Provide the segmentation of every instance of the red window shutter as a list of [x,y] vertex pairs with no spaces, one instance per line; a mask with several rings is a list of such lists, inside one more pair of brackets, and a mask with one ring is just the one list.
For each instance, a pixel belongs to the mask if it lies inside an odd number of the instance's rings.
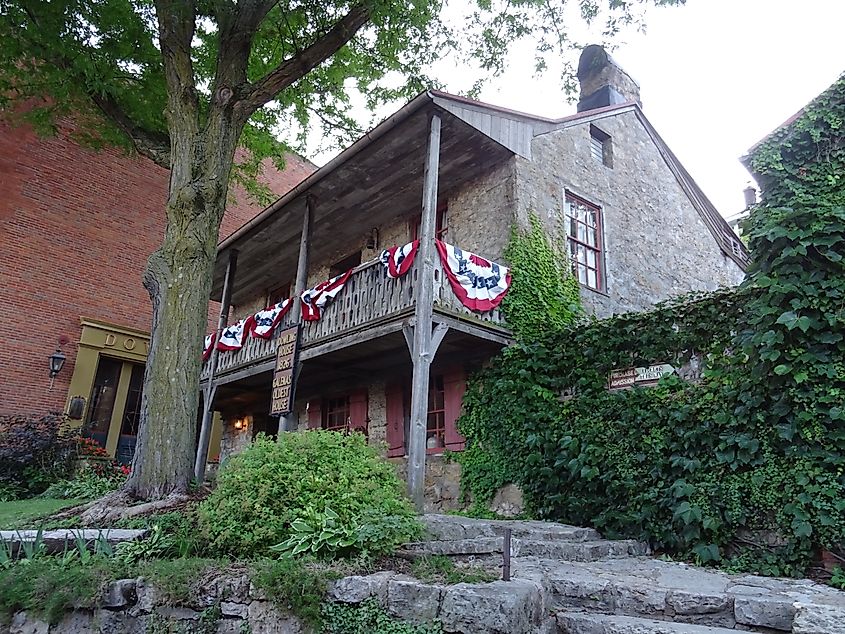
[[364,389],[353,391],[349,397],[349,405],[350,431],[360,431],[366,435],[368,427],[368,392],[365,387]]
[[386,415],[387,421],[386,440],[388,447],[387,457],[395,457],[405,455],[405,440],[404,435],[405,425],[404,404],[403,389],[401,384],[391,384],[386,387]]
[[321,402],[318,398],[313,400],[309,401],[308,412],[308,429],[320,429],[322,426]]
[[462,450],[465,445],[465,439],[458,431],[456,423],[461,413],[462,401],[466,388],[466,374],[463,367],[455,367],[444,373],[444,398],[445,440],[446,448],[453,451]]

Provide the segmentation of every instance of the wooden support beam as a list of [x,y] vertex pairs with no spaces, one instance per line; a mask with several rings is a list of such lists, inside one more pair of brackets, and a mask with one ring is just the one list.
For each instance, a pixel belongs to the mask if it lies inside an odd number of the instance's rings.
[[219,355],[217,344],[228,319],[234,279],[237,267],[238,251],[233,249],[229,253],[221,305],[216,334],[209,362],[209,376],[203,396],[203,415],[195,462],[194,476],[196,481],[200,483],[204,482],[212,424],[214,398],[216,391],[215,376]]
[[413,359],[414,347],[414,326],[411,319],[402,324],[402,330],[409,352]]
[[434,328],[431,339],[431,353],[432,361],[449,328],[449,326],[443,323],[438,323]]
[[[309,246],[314,213],[315,199],[310,194],[306,199],[306,206],[304,211],[294,291],[292,311],[292,321],[295,325],[300,323],[302,314],[301,296],[305,289],[307,283],[309,260]],[[298,422],[296,413],[294,411],[289,414],[280,416],[279,421],[279,432],[290,431],[297,428]],[[295,383],[300,373],[302,364],[302,356],[293,370],[293,383],[290,389],[295,390]]]
[[417,261],[421,263],[421,270],[416,282],[412,360],[413,366],[408,462],[408,493],[418,512],[423,512],[428,406],[429,372],[433,358],[432,341],[432,321],[434,288],[435,224],[438,190],[441,120],[439,114],[433,114],[430,121],[429,136],[424,171],[420,242]]

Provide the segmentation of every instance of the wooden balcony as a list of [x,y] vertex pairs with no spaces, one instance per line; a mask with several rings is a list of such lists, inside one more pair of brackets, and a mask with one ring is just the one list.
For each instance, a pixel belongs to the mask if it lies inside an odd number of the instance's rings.
[[[377,260],[360,265],[354,270],[344,289],[323,311],[320,321],[303,322],[300,358],[304,360],[350,345],[401,330],[403,322],[412,318],[414,311],[414,282],[421,269],[421,262],[417,260],[405,276],[395,279],[388,278],[383,267]],[[438,257],[434,258],[434,305],[435,321],[443,321],[452,327],[470,334],[476,333],[505,344],[511,337],[499,308],[480,315],[463,306],[452,290]],[[233,378],[270,370],[277,345],[275,338],[269,340],[247,337],[242,349],[235,351],[220,351],[216,376]],[[277,333],[293,323],[289,313],[277,328]],[[209,367],[207,362],[202,370],[201,381],[208,381]]]

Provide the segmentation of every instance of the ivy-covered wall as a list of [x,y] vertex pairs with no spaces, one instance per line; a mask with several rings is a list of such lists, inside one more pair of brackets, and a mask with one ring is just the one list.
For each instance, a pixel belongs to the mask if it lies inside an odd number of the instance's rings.
[[[845,538],[845,234],[844,180],[845,82],[839,81],[786,130],[781,130],[756,148],[751,164],[768,188],[761,204],[752,212],[748,229],[752,259],[748,279],[739,289],[686,297],[648,312],[547,330],[511,346],[470,383],[460,427],[469,440],[463,457],[463,484],[480,503],[506,482],[519,483],[536,515],[599,528],[609,536],[643,538],[660,550],[760,573],[800,574],[821,548],[841,553]],[[606,386],[610,369],[669,362],[685,376],[664,377],[657,386],[610,392]]]

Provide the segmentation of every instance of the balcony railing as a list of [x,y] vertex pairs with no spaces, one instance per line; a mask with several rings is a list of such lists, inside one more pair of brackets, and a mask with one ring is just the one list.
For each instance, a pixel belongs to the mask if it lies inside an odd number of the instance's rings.
[[[413,313],[414,299],[414,285],[422,265],[418,259],[405,276],[394,279],[387,277],[383,266],[377,261],[368,262],[356,268],[341,293],[324,309],[320,321],[303,322],[301,346],[304,349],[384,323],[409,316]],[[493,327],[499,330],[507,328],[499,308],[480,315],[463,306],[452,290],[439,259],[435,257],[434,294],[434,311],[466,321]],[[220,351],[218,360],[217,377],[251,365],[272,359],[277,346],[275,336],[269,340],[247,337],[243,347],[235,351]],[[278,326],[277,333],[294,323],[289,312]],[[205,363],[200,380],[208,379],[209,365]]]

